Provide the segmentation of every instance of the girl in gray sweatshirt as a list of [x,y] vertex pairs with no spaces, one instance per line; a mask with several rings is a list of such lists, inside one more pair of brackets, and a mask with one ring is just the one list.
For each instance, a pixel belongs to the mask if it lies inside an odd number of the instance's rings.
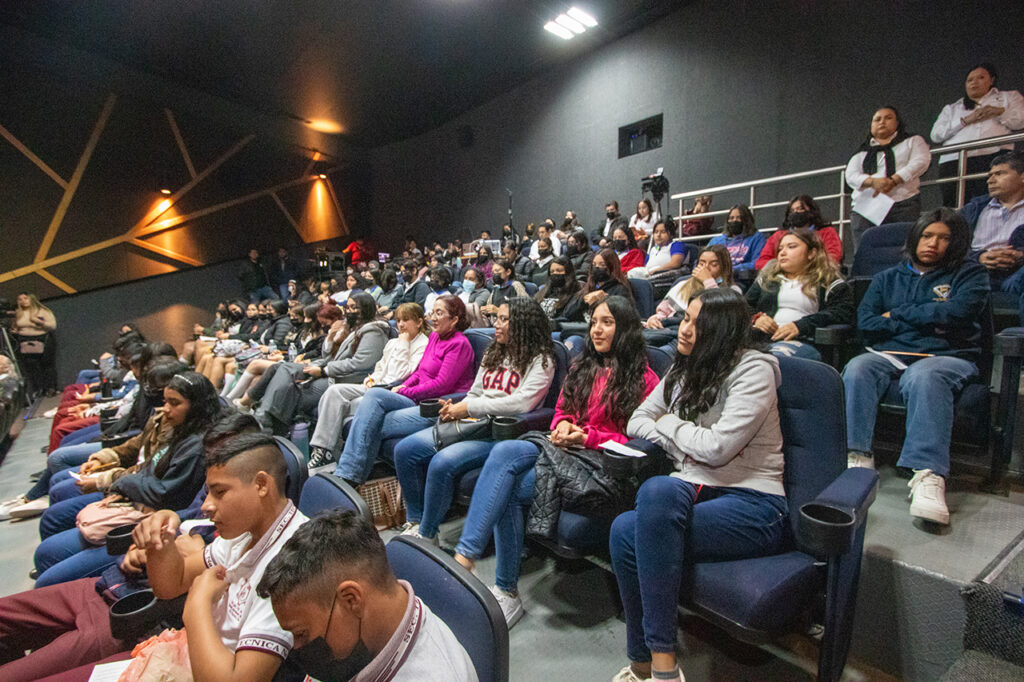
[[728,560],[776,553],[784,550],[788,531],[787,508],[783,486],[782,438],[776,393],[781,377],[776,358],[753,347],[750,331],[750,311],[742,296],[727,288],[704,290],[690,302],[679,328],[676,360],[663,381],[635,411],[627,426],[627,435],[652,441],[667,451],[675,470],[670,476],[656,476],[646,481],[637,493],[636,508],[617,517],[611,529],[610,550],[626,616],[628,665],[614,680],[646,679],[682,680],[675,656],[676,614],[684,568],[695,561]]

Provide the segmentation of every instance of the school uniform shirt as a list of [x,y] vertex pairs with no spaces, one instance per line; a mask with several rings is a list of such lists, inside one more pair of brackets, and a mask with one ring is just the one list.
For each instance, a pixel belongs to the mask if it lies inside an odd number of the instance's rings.
[[410,342],[399,337],[388,341],[384,348],[382,357],[377,363],[371,375],[375,385],[384,385],[403,380],[411,374],[419,364],[428,343],[428,337],[423,334],[417,334]]
[[[943,108],[931,131],[931,141],[945,146],[1009,134],[1024,128],[1024,98],[1018,91],[1003,91],[993,88],[978,101],[978,106],[989,106],[1000,107],[1005,110],[1001,116],[966,125],[961,120],[972,112],[966,109],[961,98]],[[999,146],[968,150],[967,157],[995,154],[1001,149],[1013,150],[1013,143]],[[954,153],[940,155],[939,164],[958,159],[958,153]]]
[[522,375],[513,368],[507,359],[497,368],[487,370],[481,367],[467,396],[466,401],[470,417],[499,416],[511,416],[531,411],[541,404],[549,389],[554,375],[555,365],[553,357],[545,357],[538,353]]
[[[561,255],[562,251],[562,245],[561,241],[555,238],[550,238],[553,256],[557,257]],[[539,241],[534,241],[530,247],[529,258],[534,261],[539,261]]]
[[412,586],[407,581],[399,580],[399,584],[407,591],[409,598],[403,619],[381,652],[377,654],[371,662],[353,678],[351,682],[422,682],[440,680],[447,682],[477,682],[478,677],[470,657],[447,625],[426,606],[414,593]]
[[289,501],[265,535],[250,548],[246,549],[252,540],[251,535],[247,533],[230,540],[219,537],[204,549],[204,560],[207,568],[218,565],[225,566],[228,589],[214,605],[212,610],[214,625],[225,647],[234,653],[241,650],[253,650],[267,652],[285,659],[293,647],[292,635],[281,627],[273,611],[270,600],[259,597],[256,590],[267,565],[278,553],[286,542],[307,518]]
[[629,226],[631,229],[642,230],[648,235],[652,234],[654,227],[660,219],[659,214],[655,211],[645,219],[641,218],[636,212],[632,215],[629,222]]
[[[892,147],[895,169],[886,168],[885,154],[876,151],[877,172],[869,175],[862,170],[863,163],[868,152],[864,151],[858,152],[851,157],[846,168],[846,181],[850,188],[857,191],[869,177],[875,178],[890,177],[898,174],[903,181],[887,194],[895,202],[906,200],[920,194],[920,177],[929,167],[931,160],[930,148],[922,136],[915,135],[908,137]],[[873,138],[870,143],[873,146],[879,146]]]
[[673,257],[677,255],[685,255],[685,245],[680,241],[673,241],[663,246],[652,243],[648,250],[646,257],[646,266],[649,271],[669,264]]

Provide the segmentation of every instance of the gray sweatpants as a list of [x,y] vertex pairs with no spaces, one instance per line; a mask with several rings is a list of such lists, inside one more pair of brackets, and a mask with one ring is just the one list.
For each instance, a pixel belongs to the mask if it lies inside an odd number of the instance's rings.
[[338,444],[345,419],[354,413],[359,402],[367,390],[361,383],[357,384],[338,383],[329,386],[320,399],[318,409],[317,425],[310,442],[311,446],[326,448],[336,453],[338,452]]

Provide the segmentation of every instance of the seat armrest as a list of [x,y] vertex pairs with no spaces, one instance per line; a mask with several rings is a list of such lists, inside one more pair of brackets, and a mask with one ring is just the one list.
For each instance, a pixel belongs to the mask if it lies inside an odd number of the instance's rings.
[[835,324],[816,328],[814,336],[814,344],[817,346],[840,346],[853,336],[853,326],[848,324]]
[[868,509],[875,499],[878,483],[878,475],[875,470],[864,468],[851,468],[843,471],[814,501],[801,506],[797,527],[798,541],[819,556],[832,556],[842,554],[848,551],[859,527],[865,522]]
[[1005,329],[994,336],[993,343],[993,354],[1007,357],[1024,357],[1024,327],[1015,327]]
[[549,430],[555,412],[553,408],[539,408],[517,416],[523,420],[526,430],[534,430],[545,431]]
[[454,403],[455,402],[459,402],[464,399],[467,394],[465,392],[453,393],[438,397],[439,400],[450,400]]

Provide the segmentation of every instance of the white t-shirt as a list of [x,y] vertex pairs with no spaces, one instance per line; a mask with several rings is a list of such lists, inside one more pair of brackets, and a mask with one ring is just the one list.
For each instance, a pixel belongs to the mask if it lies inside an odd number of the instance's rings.
[[248,649],[271,653],[285,659],[293,646],[292,634],[281,627],[273,611],[270,600],[259,597],[255,590],[266,567],[301,524],[308,519],[289,501],[268,532],[246,551],[252,536],[247,533],[230,540],[219,537],[204,549],[205,566],[221,565],[227,569],[228,591],[212,606],[213,620],[222,642],[232,652]]
[[778,296],[778,309],[773,318],[779,326],[794,322],[818,311],[818,302],[805,294],[802,290],[802,283],[797,279],[790,279],[783,277],[779,277],[780,286]]

